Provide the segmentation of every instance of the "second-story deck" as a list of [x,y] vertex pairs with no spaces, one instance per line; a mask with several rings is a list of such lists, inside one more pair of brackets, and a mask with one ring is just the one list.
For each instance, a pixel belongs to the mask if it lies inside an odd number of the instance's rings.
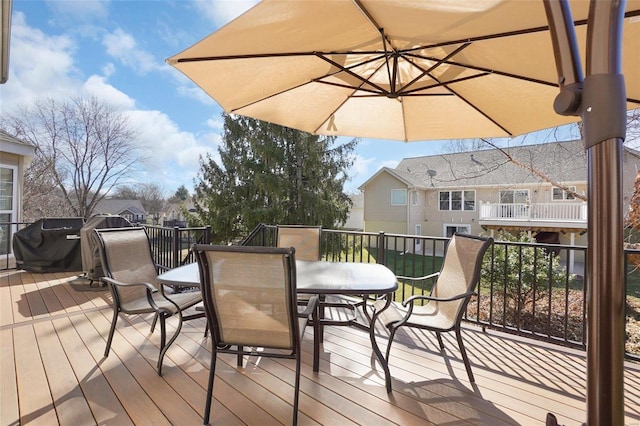
[[512,204],[490,203],[480,203],[479,220],[479,225],[531,228],[545,228],[574,229],[579,232],[587,230],[587,204],[582,202],[558,202],[554,203],[516,203]]

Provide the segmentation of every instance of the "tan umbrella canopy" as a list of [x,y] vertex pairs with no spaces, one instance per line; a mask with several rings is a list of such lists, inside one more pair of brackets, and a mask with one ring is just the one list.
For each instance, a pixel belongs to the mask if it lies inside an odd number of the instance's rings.
[[[558,93],[558,79],[543,1],[520,0],[420,1],[285,1],[262,1],[237,19],[168,60],[218,102],[226,112],[248,116],[318,134],[353,136],[410,141],[441,139],[513,136],[577,121],[578,117],[557,115],[551,106]],[[628,78],[629,108],[640,108],[640,22],[625,28],[624,71],[638,78]],[[572,3],[578,39],[584,47],[589,2],[581,0]],[[638,0],[628,3],[628,9],[640,10]]]
[[581,120],[584,125],[584,139],[588,160],[588,254],[586,272],[588,292],[587,382],[587,422],[592,425],[624,424],[623,370],[624,350],[624,263],[622,233],[622,146],[626,130],[626,109],[640,108],[640,0],[392,0],[264,0],[235,20],[194,45],[167,60],[209,94],[229,113],[244,115],[318,134],[353,136],[410,141],[423,140],[513,136]]

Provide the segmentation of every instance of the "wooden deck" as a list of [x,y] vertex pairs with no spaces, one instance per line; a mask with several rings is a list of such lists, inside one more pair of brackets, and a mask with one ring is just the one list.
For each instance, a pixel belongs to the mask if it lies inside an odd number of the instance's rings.
[[[22,271],[1,271],[0,276],[0,425],[109,425],[146,424],[201,425],[210,355],[209,342],[203,338],[204,319],[188,322],[165,358],[162,378],[156,375],[159,333],[150,334],[150,317],[138,317],[119,323],[109,358],[102,357],[111,317],[107,291],[77,291],[69,282],[76,274],[33,274]],[[333,425],[467,425],[543,425],[547,412],[554,412],[561,424],[578,425],[585,421],[585,353],[473,327],[466,327],[464,333],[477,384],[470,385],[452,337],[446,337],[446,362],[438,351],[434,335],[401,331],[390,356],[394,392],[387,395],[379,366],[373,367],[368,334],[349,327],[326,327],[319,374],[311,371],[312,331],[305,337],[301,389],[299,423]],[[243,369],[236,370],[234,357],[222,357],[218,365],[212,421],[220,425],[285,425],[291,422],[293,370],[292,361],[250,358]],[[640,425],[640,365],[625,365],[625,413],[627,425]],[[383,331],[378,339],[383,349],[387,343]]]

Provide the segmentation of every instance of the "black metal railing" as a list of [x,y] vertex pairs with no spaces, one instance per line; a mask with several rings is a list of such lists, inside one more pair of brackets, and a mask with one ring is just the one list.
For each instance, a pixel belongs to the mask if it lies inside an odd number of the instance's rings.
[[[490,328],[576,348],[586,349],[586,256],[587,248],[583,246],[497,241],[485,256],[481,283],[477,294],[469,304],[464,319],[485,328]],[[382,263],[400,276],[417,277],[439,272],[448,238],[323,229],[321,240],[322,259],[333,261]],[[626,249],[625,254],[627,301],[640,301],[640,260],[640,250]],[[260,225],[241,243],[248,245],[275,245],[276,226],[272,225]],[[421,286],[400,280],[394,300],[401,301],[415,294],[429,293],[432,282]],[[631,359],[640,360],[640,351],[628,350],[626,356]],[[629,317],[639,316],[640,312],[630,309]]]
[[167,268],[174,268],[184,264],[196,262],[196,260],[191,248],[195,243],[209,244],[211,241],[211,226],[187,228],[175,227],[170,228],[151,225],[145,225],[150,239],[155,260],[157,264]]
[[[585,271],[586,247],[565,245],[496,241],[485,256],[478,293],[469,304],[464,319],[485,328],[491,328],[582,349],[586,347],[586,296]],[[417,277],[439,272],[448,238],[339,230],[322,229],[321,248],[322,258],[329,261],[380,263],[390,268],[398,276]],[[156,263],[168,269],[196,261],[190,249],[194,243],[211,243],[211,227],[183,228],[170,228],[147,225]],[[628,304],[628,328],[640,321],[640,249],[625,249],[625,285]],[[275,246],[276,242],[276,225],[260,224],[239,245]],[[400,279],[398,290],[393,297],[399,302],[415,294],[429,293],[433,281],[426,281],[421,285]],[[640,350],[627,350],[627,357],[640,361]]]

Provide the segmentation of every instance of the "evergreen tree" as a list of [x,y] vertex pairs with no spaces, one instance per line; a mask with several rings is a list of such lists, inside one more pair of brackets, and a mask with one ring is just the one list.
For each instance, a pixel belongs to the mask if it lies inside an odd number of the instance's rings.
[[345,224],[352,201],[343,191],[343,186],[348,178],[347,173],[353,162],[351,155],[358,141],[355,139],[343,145],[336,145],[334,137],[317,136],[293,129],[245,117],[233,117],[224,114],[223,145],[219,148],[220,165],[209,155],[201,160],[195,187],[195,206],[198,222],[211,225],[215,242],[228,242],[245,236],[259,223],[276,224],[297,224],[320,225],[331,228]]
[[190,196],[189,192],[185,186],[181,185],[176,191],[173,197],[172,198],[177,200],[184,201]]

